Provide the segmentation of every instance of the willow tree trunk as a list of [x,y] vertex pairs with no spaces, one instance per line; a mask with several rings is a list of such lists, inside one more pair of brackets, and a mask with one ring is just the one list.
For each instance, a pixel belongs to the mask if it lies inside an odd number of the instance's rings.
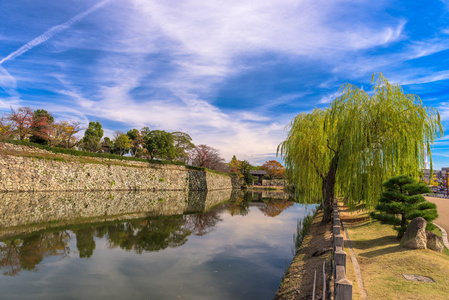
[[323,203],[324,211],[322,220],[320,224],[326,224],[331,221],[332,211],[333,211],[334,195],[335,186],[336,178],[336,174],[338,162],[338,155],[336,154],[331,161],[330,166],[323,183]]

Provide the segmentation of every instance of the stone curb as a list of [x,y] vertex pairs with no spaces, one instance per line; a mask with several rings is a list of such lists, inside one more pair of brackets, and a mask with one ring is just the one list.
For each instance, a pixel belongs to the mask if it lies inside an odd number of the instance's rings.
[[443,228],[439,225],[435,223],[432,224],[436,225],[442,232],[442,236],[444,245],[449,249],[449,243],[447,233],[444,228]]

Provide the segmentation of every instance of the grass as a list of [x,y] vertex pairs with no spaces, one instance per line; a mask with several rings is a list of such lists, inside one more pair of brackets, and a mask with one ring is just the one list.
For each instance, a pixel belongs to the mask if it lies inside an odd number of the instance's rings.
[[[134,161],[145,162],[154,164],[175,165],[180,165],[185,167],[186,169],[202,171],[208,171],[208,172],[226,176],[231,176],[231,174],[209,169],[202,167],[186,165],[185,162],[179,161],[157,160],[152,160],[134,157],[127,157],[114,154],[101,153],[97,153],[86,151],[80,151],[78,150],[54,147],[33,143],[26,140],[22,141],[18,140],[0,140],[0,142],[8,143],[16,145],[29,146],[52,152],[54,154],[44,154],[40,153],[38,154],[29,152],[10,150],[1,150],[0,154],[12,155],[20,157],[28,157],[34,159],[43,159],[64,162],[72,162],[89,163],[133,167],[142,168],[139,166],[125,163],[128,161]],[[110,161],[101,161],[94,159],[97,158],[110,159]],[[70,155],[73,157],[63,156],[59,155]]]
[[295,252],[300,248],[302,244],[305,237],[309,231],[310,226],[316,214],[316,210],[312,210],[312,214],[308,215],[301,219],[297,219],[297,229],[296,234],[293,235],[293,239],[295,247]]
[[[343,207],[341,211],[341,218],[346,224],[362,274],[366,291],[370,299],[449,299],[449,257],[446,250],[444,254],[429,250],[412,250],[401,247],[396,237],[397,233],[392,226],[381,224],[377,221],[372,221],[367,211],[357,211],[351,212]],[[434,279],[437,283],[427,283],[408,281],[403,278],[402,274],[412,274],[428,276]]]

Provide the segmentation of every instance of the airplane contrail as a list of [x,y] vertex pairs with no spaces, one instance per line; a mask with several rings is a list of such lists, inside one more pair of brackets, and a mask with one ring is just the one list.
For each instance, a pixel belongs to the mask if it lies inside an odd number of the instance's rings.
[[19,56],[23,54],[33,48],[46,41],[55,35],[69,28],[82,19],[93,12],[105,5],[105,4],[111,0],[104,0],[87,10],[77,15],[64,23],[55,26],[51,28],[41,35],[37,37],[23,46],[17,50],[11,53],[0,61],[0,65],[6,61],[14,59]]

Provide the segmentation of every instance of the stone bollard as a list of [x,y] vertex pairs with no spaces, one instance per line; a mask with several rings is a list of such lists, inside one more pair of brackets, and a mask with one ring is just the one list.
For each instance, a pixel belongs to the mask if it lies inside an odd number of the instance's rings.
[[345,273],[345,268],[342,266],[336,266],[335,281],[335,283],[342,279],[345,279],[346,274]]
[[340,219],[339,213],[338,212],[334,212],[333,215],[333,219]]
[[344,278],[345,279],[341,279],[335,283],[334,294],[334,300],[352,300],[352,282]]
[[340,219],[338,218],[334,218],[333,221],[333,226],[340,226]]
[[336,225],[334,225],[333,228],[333,233],[334,237],[335,235],[339,235],[341,233],[340,226]]
[[343,235],[339,234],[338,235],[334,235],[333,240],[333,250],[336,251],[337,247],[341,247],[342,250],[344,247],[344,239]]
[[339,266],[343,266],[346,271],[346,254],[342,249],[342,247],[336,247],[336,249],[334,253],[334,263],[336,267]]

